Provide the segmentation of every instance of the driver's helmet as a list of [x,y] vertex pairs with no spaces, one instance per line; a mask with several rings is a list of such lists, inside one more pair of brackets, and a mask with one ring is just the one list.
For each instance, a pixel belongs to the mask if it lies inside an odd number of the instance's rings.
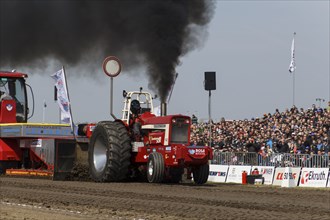
[[140,106],[140,102],[137,100],[132,100],[131,103],[131,111],[133,114],[137,114],[139,113],[141,108]]

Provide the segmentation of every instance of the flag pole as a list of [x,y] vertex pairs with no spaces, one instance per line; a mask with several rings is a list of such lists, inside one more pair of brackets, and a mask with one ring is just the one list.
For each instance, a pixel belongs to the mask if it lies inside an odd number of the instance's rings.
[[209,110],[208,108],[209,120],[209,147],[212,147],[212,132],[211,128],[212,130],[211,119],[211,90],[209,90],[209,101],[208,106]]
[[72,132],[74,139],[76,139],[74,129],[74,125],[72,113],[71,106],[71,102],[70,100],[68,87],[67,82],[65,70],[63,65],[62,67],[63,75],[64,75],[65,85],[66,90],[68,98],[69,109],[71,120],[71,126]]
[[293,106],[291,107],[295,106],[295,69],[292,74],[293,74]]
[[292,89],[292,94],[293,106],[295,106],[295,73],[296,69],[295,56],[295,38],[296,32],[293,33],[293,38],[291,48],[291,60],[289,68],[289,72],[292,73],[293,80],[292,81],[293,84]]
[[[296,68],[294,68],[293,75],[293,106],[295,106],[295,76]],[[294,46],[294,52],[293,56],[294,60],[294,67],[296,67],[295,54],[295,44]],[[294,32],[293,37],[295,39],[296,32]]]

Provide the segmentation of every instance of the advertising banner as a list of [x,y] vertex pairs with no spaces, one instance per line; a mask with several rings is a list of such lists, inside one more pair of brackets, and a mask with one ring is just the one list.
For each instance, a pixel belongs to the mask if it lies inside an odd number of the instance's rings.
[[298,186],[298,182],[300,173],[301,167],[291,167],[290,171],[289,173],[285,173],[285,167],[279,167],[275,169],[275,173],[273,181],[273,185],[281,186],[282,185],[282,181],[288,179],[288,178],[294,180],[294,185],[297,186]]
[[329,172],[329,168],[303,168],[301,172],[301,177],[299,182],[299,186],[304,187],[326,187]]
[[275,167],[273,166],[253,166],[252,169],[253,171],[256,167],[258,169],[259,173],[260,174],[261,174],[264,179],[264,184],[269,185],[271,185],[273,183],[273,179],[275,170]]
[[290,167],[285,167],[285,169],[281,185],[281,187],[295,187],[297,186],[295,182],[295,175],[293,175],[292,168]]
[[328,180],[327,187],[330,187],[330,171],[328,175]]
[[249,175],[251,170],[251,166],[246,166],[232,165],[230,166],[229,167],[226,182],[229,183],[242,183],[242,175],[243,171],[247,172],[247,175]]
[[226,180],[227,175],[229,166],[227,165],[215,165],[211,164],[209,174],[208,181],[213,182],[225,182]]

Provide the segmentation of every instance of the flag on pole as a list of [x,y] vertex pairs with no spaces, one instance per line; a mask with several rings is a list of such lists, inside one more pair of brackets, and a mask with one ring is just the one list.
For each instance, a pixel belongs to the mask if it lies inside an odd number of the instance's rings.
[[70,107],[70,103],[68,95],[67,87],[66,83],[66,79],[64,70],[62,67],[62,69],[51,75],[51,76],[55,81],[55,85],[57,89],[57,102],[59,106],[61,115],[61,122],[67,124],[71,124],[72,126],[72,119]]
[[296,34],[294,31],[293,41],[292,39],[291,54],[291,60],[289,68],[289,72],[291,73],[295,71],[296,67],[295,58],[295,46],[294,37]]

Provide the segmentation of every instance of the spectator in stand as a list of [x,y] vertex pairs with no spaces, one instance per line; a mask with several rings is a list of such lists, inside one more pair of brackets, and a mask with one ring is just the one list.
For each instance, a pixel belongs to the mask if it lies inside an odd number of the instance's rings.
[[278,142],[277,142],[276,146],[277,152],[282,153],[287,153],[289,152],[289,148],[288,144],[284,141],[284,138],[283,138]]
[[317,148],[318,151],[322,149],[323,147],[323,142],[321,141],[323,141],[321,138],[317,140],[317,146],[316,144]]
[[323,144],[321,151],[322,151],[326,154],[329,154],[330,157],[330,145],[327,139],[324,139]]
[[256,153],[258,152],[260,148],[257,143],[256,144],[253,138],[249,138],[249,139],[246,145],[246,148],[249,153]]

